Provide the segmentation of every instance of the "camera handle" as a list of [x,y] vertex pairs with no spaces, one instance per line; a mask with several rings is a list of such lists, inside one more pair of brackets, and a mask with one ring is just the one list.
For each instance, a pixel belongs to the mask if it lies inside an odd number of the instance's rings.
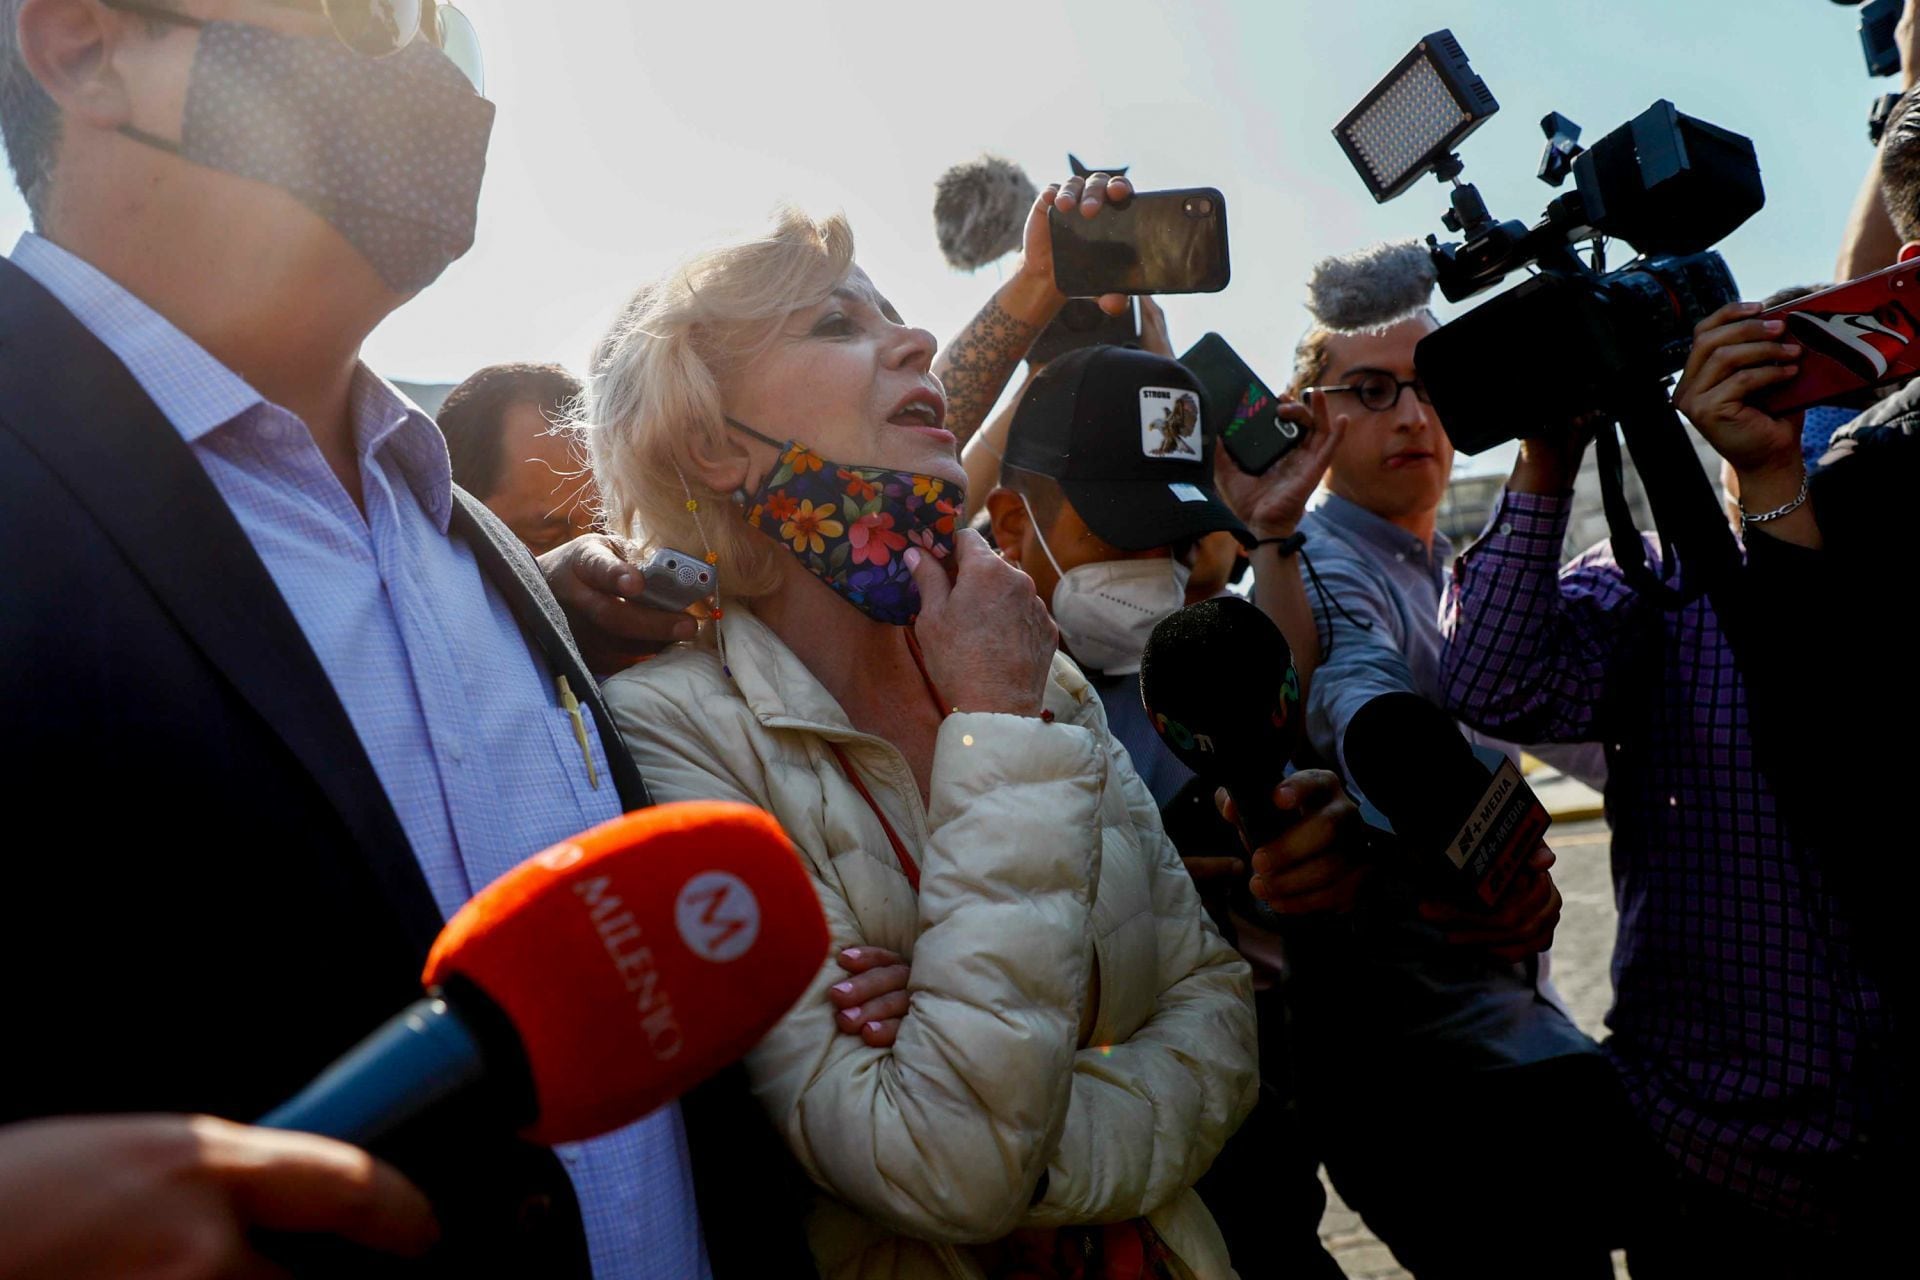
[[[1704,596],[1711,602],[1718,627],[1743,681],[1751,688],[1758,660],[1763,681],[1776,675],[1756,638],[1758,625],[1743,553],[1688,436],[1687,428],[1668,398],[1665,378],[1636,379],[1618,407],[1620,427],[1646,492],[1664,555],[1679,560],[1679,586],[1670,585],[1648,564],[1645,541],[1635,525],[1625,498],[1620,446],[1611,423],[1595,435],[1602,493],[1615,558],[1630,586],[1663,610],[1673,611]],[[1793,759],[1789,744],[1782,739],[1776,716],[1750,705],[1749,726],[1759,767],[1791,814],[1802,814],[1785,765]]]
[[1643,485],[1665,556],[1678,562],[1679,582],[1676,588],[1649,564],[1644,541],[1626,500],[1621,446],[1611,423],[1596,433],[1596,451],[1603,503],[1616,562],[1635,590],[1664,609],[1676,609],[1705,595],[1717,596],[1736,579],[1741,563],[1740,550],[1715,498],[1711,484],[1689,442],[1686,427],[1668,399],[1663,378],[1631,379],[1635,387],[1616,406],[1614,415]]
[[1827,845],[1826,789],[1793,773],[1801,744],[1794,738],[1792,717],[1781,713],[1781,707],[1797,698],[1798,683],[1783,673],[1776,643],[1761,621],[1741,549],[1686,434],[1688,430],[1668,398],[1664,377],[1637,379],[1615,411],[1646,492],[1664,555],[1678,558],[1680,583],[1677,588],[1662,579],[1648,563],[1645,545],[1625,499],[1620,444],[1611,421],[1595,434],[1598,469],[1614,555],[1629,585],[1661,609],[1671,611],[1706,596],[1748,696],[1747,726],[1756,768],[1774,793],[1781,820],[1802,840],[1819,849]]

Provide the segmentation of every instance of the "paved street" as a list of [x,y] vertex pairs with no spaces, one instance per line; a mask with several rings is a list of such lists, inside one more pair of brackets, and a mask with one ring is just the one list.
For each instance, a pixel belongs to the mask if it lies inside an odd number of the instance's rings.
[[[1608,859],[1609,835],[1603,821],[1556,824],[1548,840],[1560,858],[1553,872],[1565,902],[1555,938],[1553,973],[1555,984],[1582,1028],[1598,1038],[1603,1032],[1602,1020],[1611,999],[1609,964],[1616,921]],[[1329,1188],[1329,1206],[1321,1227],[1321,1239],[1351,1280],[1408,1280],[1408,1274]],[[1616,1272],[1624,1278],[1624,1266],[1616,1255]]]

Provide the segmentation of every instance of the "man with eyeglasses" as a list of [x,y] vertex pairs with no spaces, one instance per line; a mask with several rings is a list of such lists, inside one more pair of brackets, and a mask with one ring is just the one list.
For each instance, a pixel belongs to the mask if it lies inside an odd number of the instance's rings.
[[[764,1184],[785,1154],[737,1075],[603,1139],[550,1151],[450,1116],[384,1151],[427,1195],[348,1147],[222,1123],[261,1116],[412,998],[439,925],[475,891],[536,851],[648,800],[534,559],[482,505],[451,483],[447,447],[433,423],[358,360],[366,335],[470,247],[494,109],[478,92],[478,47],[464,18],[427,0],[0,0],[0,131],[35,225],[0,266],[0,538],[16,552],[0,568],[0,771],[15,802],[0,924],[9,1047],[0,1081],[0,1275],[255,1275],[267,1258],[301,1275],[508,1275],[623,1279],[805,1273],[797,1216]],[[357,1247],[418,1252],[438,1217],[439,1246],[408,1264]],[[117,1122],[39,1119],[105,1112],[171,1113]]]
[[[1608,1189],[1600,1136],[1619,1108],[1609,1066],[1560,1007],[1544,977],[1546,936],[1529,946],[1476,945],[1447,930],[1417,889],[1380,864],[1369,868],[1350,904],[1336,917],[1287,917],[1282,929],[1290,966],[1287,988],[1302,1112],[1336,1189],[1417,1277],[1610,1277]],[[1308,302],[1317,322],[1297,348],[1292,395],[1309,400],[1338,435],[1323,487],[1299,527],[1308,576],[1322,654],[1308,693],[1307,731],[1314,753],[1345,775],[1345,728],[1363,705],[1382,694],[1409,692],[1439,702],[1440,601],[1453,551],[1436,523],[1454,454],[1415,372],[1415,345],[1439,324],[1427,307],[1433,281],[1423,248],[1408,244],[1320,263]]]

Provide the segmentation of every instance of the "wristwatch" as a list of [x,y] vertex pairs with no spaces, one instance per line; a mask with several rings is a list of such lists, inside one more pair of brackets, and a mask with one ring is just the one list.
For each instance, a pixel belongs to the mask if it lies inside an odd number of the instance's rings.
[[1877,147],[1880,143],[1886,127],[1896,106],[1904,95],[1897,93],[1887,93],[1875,99],[1870,109],[1868,124],[1868,134],[1871,143]]

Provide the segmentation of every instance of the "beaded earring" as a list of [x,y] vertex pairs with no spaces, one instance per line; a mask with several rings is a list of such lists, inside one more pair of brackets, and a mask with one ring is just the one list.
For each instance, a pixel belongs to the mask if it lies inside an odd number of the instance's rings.
[[[704,530],[704,525],[700,515],[701,507],[677,461],[674,466],[685,495],[685,508],[692,518],[703,545],[705,562],[711,566],[716,566],[719,558]],[[708,596],[711,620],[717,621],[724,615],[717,601],[717,574],[715,574],[716,590]]]

